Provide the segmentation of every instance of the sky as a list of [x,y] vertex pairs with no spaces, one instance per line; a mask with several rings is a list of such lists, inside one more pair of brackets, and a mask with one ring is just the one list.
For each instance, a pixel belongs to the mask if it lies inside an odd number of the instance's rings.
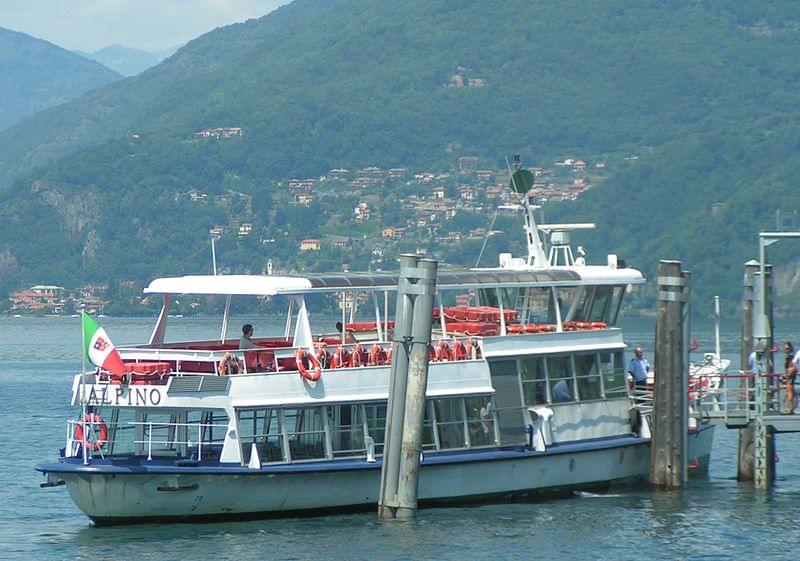
[[48,41],[67,49],[93,52],[114,43],[149,51],[156,51],[181,45],[196,37],[217,27],[261,16],[290,0],[0,0],[0,26],[25,33]]

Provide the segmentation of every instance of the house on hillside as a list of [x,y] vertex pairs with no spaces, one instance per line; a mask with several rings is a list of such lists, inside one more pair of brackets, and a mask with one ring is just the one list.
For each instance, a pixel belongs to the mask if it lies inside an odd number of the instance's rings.
[[431,192],[432,198],[442,200],[440,199],[444,199],[445,195],[445,188],[442,186],[436,186],[432,188]]
[[478,158],[469,156],[463,156],[458,159],[459,171],[476,171],[478,164]]
[[317,251],[321,249],[320,241],[317,239],[303,239],[300,244],[300,251]]
[[349,243],[349,238],[341,236],[334,236],[331,240],[332,247],[337,248],[344,248],[348,247]]
[[371,211],[367,203],[361,202],[355,207],[354,212],[356,220],[361,221],[365,221],[369,219]]

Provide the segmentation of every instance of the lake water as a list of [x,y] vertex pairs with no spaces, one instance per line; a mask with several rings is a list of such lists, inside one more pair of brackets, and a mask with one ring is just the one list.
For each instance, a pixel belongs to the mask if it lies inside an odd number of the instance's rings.
[[[657,494],[646,488],[623,488],[604,493],[543,502],[422,510],[412,523],[382,523],[371,513],[314,518],[227,523],[157,525],[95,529],[71,502],[64,488],[40,489],[41,475],[32,468],[38,461],[55,458],[65,439],[65,419],[76,414],[68,404],[71,376],[80,369],[80,324],[78,318],[0,318],[0,560],[153,560],[206,559],[243,561],[269,559],[369,559],[373,560],[416,559],[524,559],[571,560],[580,559],[716,559],[743,558],[796,560],[800,553],[800,436],[778,435],[778,478],[771,493],[755,493],[750,485],[736,482],[736,432],[717,428],[709,479],[691,481],[688,490]],[[153,323],[151,319],[105,318],[99,319],[116,345],[146,341]],[[219,318],[177,318],[171,322],[170,339],[219,336]],[[653,319],[623,320],[627,343],[653,349]],[[739,364],[739,324],[734,321],[722,326],[722,354]],[[238,318],[231,322],[230,337],[246,319],[256,324],[256,336],[283,331],[282,319]],[[713,346],[713,324],[708,321],[694,321],[694,333],[705,349]],[[800,339],[800,321],[782,321],[776,327],[777,340]]]

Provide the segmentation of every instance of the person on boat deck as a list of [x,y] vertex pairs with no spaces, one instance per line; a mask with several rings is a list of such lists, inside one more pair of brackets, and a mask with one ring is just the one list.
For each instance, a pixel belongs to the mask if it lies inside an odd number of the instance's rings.
[[218,373],[220,376],[240,374],[244,371],[244,365],[233,352],[225,352],[218,365]]
[[239,349],[246,349],[255,348],[256,346],[251,339],[253,332],[253,327],[250,323],[242,325],[242,336],[239,341]]
[[552,398],[553,402],[557,403],[564,402],[568,402],[572,400],[566,381],[567,380],[561,379],[556,382],[552,387]]
[[796,352],[791,342],[787,341],[784,346],[785,354],[785,369],[786,391],[786,414],[790,414],[794,413],[795,403],[795,384],[798,371],[800,368],[800,351]]
[[646,389],[647,385],[647,374],[650,369],[650,365],[648,361],[644,356],[643,349],[638,346],[634,350],[634,356],[631,360],[627,371],[633,377],[635,389]]

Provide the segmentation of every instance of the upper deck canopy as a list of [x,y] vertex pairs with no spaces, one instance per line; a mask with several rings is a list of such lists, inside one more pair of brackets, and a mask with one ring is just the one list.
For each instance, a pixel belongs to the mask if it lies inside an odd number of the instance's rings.
[[[357,290],[362,291],[396,291],[398,282],[398,273],[343,273],[339,274],[308,274],[300,276],[210,275],[192,275],[180,277],[168,277],[155,279],[143,291],[148,294],[260,295],[268,296]],[[638,284],[645,282],[642,273],[634,269],[615,269],[603,266],[585,266],[572,268],[528,269],[503,269],[439,270],[437,278],[438,289],[499,288],[569,286],[617,285]]]

